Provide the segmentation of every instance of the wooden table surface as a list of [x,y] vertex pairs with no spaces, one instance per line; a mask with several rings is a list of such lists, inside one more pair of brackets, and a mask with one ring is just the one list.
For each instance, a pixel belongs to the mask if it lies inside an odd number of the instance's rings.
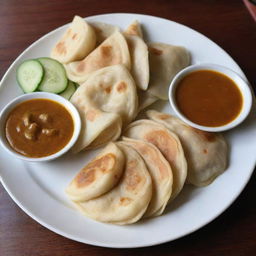
[[[255,90],[256,86],[256,25],[245,6],[242,0],[225,1],[205,0],[190,1],[186,0],[138,0],[134,1],[128,0],[104,0],[100,1],[92,0],[35,1],[31,0],[2,0],[0,8],[0,78],[3,76],[9,66],[21,52],[33,42],[50,31],[69,22],[75,14],[83,17],[105,13],[120,12],[149,14],[166,18],[188,26],[202,33],[217,43],[231,55],[245,73]],[[152,247],[135,249],[116,249],[102,248],[84,244],[69,240],[48,230],[26,215],[12,200],[0,183],[0,256],[28,256],[89,255],[152,255],[156,254],[173,256],[180,255],[233,255],[256,255],[256,198],[255,187],[256,177],[255,172],[250,181],[243,192],[230,208],[215,220],[198,231],[178,240]]]

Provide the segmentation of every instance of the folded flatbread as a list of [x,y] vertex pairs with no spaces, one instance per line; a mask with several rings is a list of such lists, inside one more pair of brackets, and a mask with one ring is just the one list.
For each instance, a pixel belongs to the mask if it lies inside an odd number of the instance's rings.
[[161,125],[156,122],[151,120],[142,119],[132,123],[128,125],[124,132],[124,136],[135,139],[144,141],[152,144],[157,147],[166,159],[170,165],[172,169],[173,173],[173,187],[172,194],[170,200],[173,200],[179,193],[182,189],[186,179],[187,175],[187,162],[185,158],[182,146],[178,137],[174,133],[169,131],[165,126]]
[[57,60],[62,63],[68,63],[74,61],[80,60],[87,56],[94,48],[96,44],[96,36],[93,29],[85,20],[78,16],[75,16],[71,24],[67,30],[51,51],[51,57]]
[[148,92],[152,95],[160,99],[167,100],[168,98],[168,90],[172,80],[177,73],[181,70],[186,67],[190,64],[190,56],[188,51],[183,47],[166,44],[160,43],[148,43],[149,51],[150,75],[150,80],[149,85]]
[[96,36],[96,43],[97,47],[99,45],[106,39],[114,33],[118,31],[120,32],[120,28],[117,26],[105,23],[99,22],[89,22],[90,26],[91,25],[95,32]]
[[138,37],[143,38],[143,32],[142,34],[141,24],[136,20],[134,20],[126,29],[124,32],[126,35],[131,35],[140,36]]
[[144,217],[149,217],[158,216],[162,214],[169,200],[172,193],[173,176],[172,171],[170,165],[167,161],[162,154],[153,144],[145,142],[141,140],[136,140],[124,137],[123,136],[123,140],[125,144],[130,146],[136,150],[140,155],[143,159],[151,176],[152,180],[152,196],[151,200]]
[[122,151],[115,144],[111,142],[92,160],[84,167],[78,173],[71,182],[66,189],[66,192],[69,198],[74,201],[81,202],[89,200],[98,197],[112,189],[119,181],[120,178],[123,173],[123,169],[125,161],[125,157]]
[[204,186],[208,185],[219,175],[224,172],[227,167],[228,157],[228,148],[225,140],[223,136],[219,133],[212,133],[199,130],[191,127],[178,118],[171,115],[158,112],[154,110],[149,110],[151,111],[147,111],[147,116],[151,119],[159,123],[164,125],[170,130],[176,133],[180,139],[183,147],[188,164],[188,171],[187,182],[192,184],[196,186]]
[[123,64],[126,68],[130,69],[131,67],[130,55],[127,43],[125,37],[119,32],[117,31],[114,33],[104,41],[84,59],[80,61],[72,62],[66,65],[65,66],[68,78],[73,81],[81,84],[87,79],[89,74],[95,71],[105,67],[119,64]]
[[73,148],[73,152],[78,152],[87,147],[94,148],[102,145],[112,140],[113,141],[119,137],[121,132],[122,126],[128,123],[136,117],[138,102],[135,83],[126,67],[122,65],[113,65],[93,72],[83,84],[79,86],[79,87],[73,95],[71,101],[79,111],[82,122],[82,127],[80,135],[76,143]]
[[98,221],[122,225],[134,223],[142,217],[146,210],[151,199],[152,193],[152,187],[151,178],[145,165],[143,160],[137,152],[131,148],[118,142],[118,145],[126,157],[126,159],[123,176],[118,184],[108,192],[94,199],[82,202],[75,202],[76,207],[85,215]]

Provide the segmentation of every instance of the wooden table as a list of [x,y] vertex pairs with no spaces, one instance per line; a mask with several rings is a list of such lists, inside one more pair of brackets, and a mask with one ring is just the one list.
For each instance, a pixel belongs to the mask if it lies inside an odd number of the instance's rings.
[[[242,68],[255,90],[256,88],[256,25],[242,1],[237,0],[231,1],[200,0],[196,1],[176,0],[138,0],[134,1],[124,0],[104,0],[100,1],[90,0],[37,1],[29,0],[2,0],[0,8],[0,77],[2,77],[9,66],[21,52],[33,42],[48,32],[70,21],[75,14],[85,17],[97,14],[119,12],[141,13],[163,17],[186,25],[204,34],[214,41],[227,51]],[[205,227],[194,233],[178,240],[158,246],[136,249],[110,249],[97,247],[79,243],[67,239],[48,230],[27,216],[11,199],[0,184],[0,256],[30,256],[87,255],[153,255],[158,253],[162,255],[215,255],[247,255],[256,255],[256,196],[255,189],[256,175],[254,174],[246,188],[232,206],[219,217]]]

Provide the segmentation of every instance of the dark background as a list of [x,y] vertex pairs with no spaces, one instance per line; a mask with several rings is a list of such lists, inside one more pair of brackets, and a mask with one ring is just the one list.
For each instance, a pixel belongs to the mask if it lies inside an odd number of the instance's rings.
[[[74,15],[79,15],[83,17],[99,14],[117,12],[140,13],[158,16],[169,19],[188,26],[202,33],[214,41],[230,54],[242,69],[255,90],[256,86],[256,25],[242,1],[238,0],[168,0],[122,0],[118,1],[106,0],[99,1],[93,0],[34,1],[30,0],[0,0],[0,79],[4,74],[9,66],[21,52],[37,39],[52,30],[71,21]],[[256,177],[255,172],[250,181],[243,192],[230,208],[214,221],[198,231],[181,239],[157,246],[137,249],[111,249],[92,246],[72,241],[53,233],[37,223],[25,214],[11,199],[0,184],[0,256],[25,256],[29,255],[43,256],[50,255],[54,256],[71,255],[155,255],[155,254],[176,256],[181,255],[191,256],[206,255],[230,255],[234,256],[251,255],[256,255],[256,198],[255,185]]]

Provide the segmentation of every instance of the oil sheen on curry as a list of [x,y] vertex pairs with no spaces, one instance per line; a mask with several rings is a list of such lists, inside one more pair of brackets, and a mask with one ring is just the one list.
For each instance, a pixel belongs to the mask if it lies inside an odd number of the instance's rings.
[[209,70],[199,70],[191,73],[184,77],[179,83],[176,90],[176,103],[181,112],[191,121],[200,125],[212,127],[216,127],[226,125],[235,119],[239,114],[242,108],[243,100],[241,93],[235,82],[225,75],[221,73]]
[[48,156],[60,151],[70,140],[73,134],[74,128],[73,118],[69,112],[65,107],[55,101],[44,99],[31,99],[33,100],[28,100],[17,105],[10,113],[7,119],[5,129],[7,140],[13,149],[20,154],[28,157],[37,158]]

